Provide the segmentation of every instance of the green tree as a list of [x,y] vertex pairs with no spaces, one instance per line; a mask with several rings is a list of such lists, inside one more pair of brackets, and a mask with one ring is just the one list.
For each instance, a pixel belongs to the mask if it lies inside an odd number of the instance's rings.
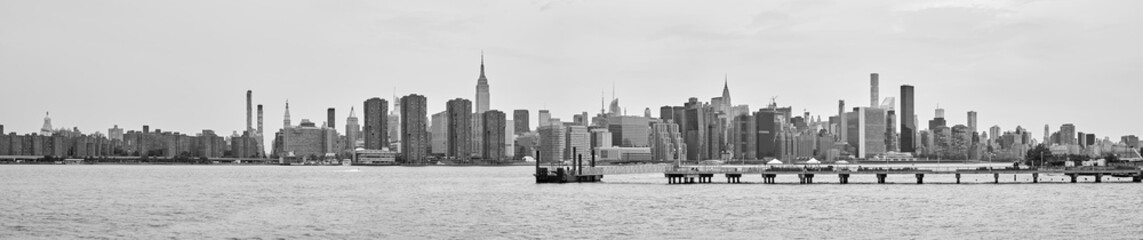
[[1052,155],[1051,150],[1046,147],[1042,144],[1040,144],[1033,148],[1028,150],[1025,157],[1025,164],[1030,166],[1034,166],[1045,165],[1050,162]]

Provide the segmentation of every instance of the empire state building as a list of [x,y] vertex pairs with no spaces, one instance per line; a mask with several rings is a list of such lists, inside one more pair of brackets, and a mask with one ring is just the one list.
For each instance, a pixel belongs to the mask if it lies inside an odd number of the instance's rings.
[[476,87],[476,113],[483,113],[489,110],[489,86],[485,75],[484,66],[484,59],[482,53],[481,60],[480,73]]

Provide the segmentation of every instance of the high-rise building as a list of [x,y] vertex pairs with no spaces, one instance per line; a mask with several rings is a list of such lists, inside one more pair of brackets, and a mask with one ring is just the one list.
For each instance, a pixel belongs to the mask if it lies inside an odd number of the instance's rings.
[[593,150],[601,147],[613,147],[613,139],[612,135],[607,128],[599,127],[592,127],[588,129],[591,136],[590,144]]
[[931,131],[939,127],[943,127],[947,126],[947,123],[944,117],[944,109],[938,107],[935,111],[935,115],[934,119],[929,121],[929,128],[927,128]]
[[514,120],[505,120],[503,135],[504,142],[502,142],[503,146],[501,149],[504,155],[504,159],[515,159],[515,142],[516,136],[514,128]]
[[622,147],[649,147],[650,122],[648,118],[636,116],[613,116],[607,118],[608,130],[611,134],[612,138],[612,144]]
[[417,165],[422,165],[426,163],[425,160],[428,153],[427,119],[427,100],[423,95],[411,94],[401,98],[401,131],[404,135],[401,139],[401,148],[405,163]]
[[1044,129],[1044,137],[1043,144],[1046,146],[1050,146],[1052,143],[1050,136],[1050,128],[1048,124],[1045,124]]
[[1086,134],[1083,132],[1078,132],[1077,137],[1077,143],[1081,148],[1084,147],[1088,145],[1088,143],[1086,139],[1087,134]]
[[977,123],[977,112],[973,111],[969,111],[967,114],[968,131],[973,132],[978,132]]
[[543,124],[538,128],[539,138],[539,147],[540,153],[539,160],[545,162],[556,162],[564,160],[564,149],[566,145],[566,128],[561,124]]
[[731,130],[731,144],[734,158],[742,160],[753,160],[757,159],[756,153],[757,143],[757,135],[758,131],[756,127],[757,123],[752,115],[740,115],[733,118]]
[[449,112],[446,110],[432,115],[431,118],[430,130],[431,134],[430,140],[431,142],[430,146],[431,154],[448,155],[449,131],[450,126],[449,121]]
[[839,131],[836,135],[838,136],[838,142],[849,144],[848,132],[849,124],[848,117],[846,117],[845,106],[845,100],[839,100],[838,111],[838,117],[840,122]]
[[849,144],[854,146],[857,150],[857,158],[870,158],[880,154],[886,153],[885,138],[886,113],[885,109],[860,107],[846,114],[848,119],[852,123],[848,127]]
[[289,109],[288,99],[285,104],[285,109],[283,119],[283,129],[292,127],[291,118],[289,110]]
[[[989,128],[989,136],[992,138],[999,138],[1001,135],[1001,129],[999,126],[995,125]],[[1045,144],[1049,143],[1045,141]]]
[[551,116],[549,112],[549,110],[543,109],[539,110],[538,111],[538,127],[541,127],[547,125],[551,122]]
[[884,110],[886,110],[886,119],[885,121],[887,129],[886,128],[885,139],[886,151],[890,151],[899,152],[899,139],[897,135],[896,128],[896,114],[895,110],[882,108]]
[[356,149],[356,144],[359,140],[361,136],[360,135],[361,130],[358,117],[355,114],[355,108],[351,106],[351,110],[349,116],[347,117],[345,129],[346,127],[347,149]]
[[363,129],[364,145],[364,149],[375,150],[381,150],[389,147],[387,134],[388,124],[387,118],[388,112],[388,104],[386,100],[375,97],[369,99],[364,102],[364,118],[365,124]]
[[505,140],[506,117],[503,112],[496,110],[490,110],[484,112],[482,115],[483,119],[482,122],[484,125],[482,128],[484,132],[482,135],[483,138],[482,143],[483,144],[482,157],[485,160],[499,161],[505,159]]
[[335,108],[331,107],[327,109],[327,125],[326,127],[335,129],[336,124],[335,119],[336,115],[335,112]]
[[263,114],[263,105],[258,103],[257,108],[257,127],[256,131],[257,133],[258,151],[263,153],[264,147],[264,143]]
[[572,125],[564,126],[567,132],[565,135],[566,139],[565,141],[564,158],[574,160],[578,156],[582,156],[586,158],[590,158],[591,149],[590,138],[590,134],[588,131],[586,126],[578,125]]
[[1061,125],[1059,132],[1060,134],[1060,143],[1064,145],[1072,145],[1077,144],[1077,139],[1075,138],[1076,134],[1076,128],[1073,124],[1070,123]]
[[480,74],[478,78],[478,82],[476,88],[476,113],[482,113],[489,110],[489,99],[490,101],[489,85],[487,79],[485,75],[484,60],[483,54],[482,52],[481,57]]
[[899,147],[901,152],[914,152],[917,145],[915,137],[917,133],[915,115],[914,94],[914,87],[910,85],[902,85],[900,90],[901,106],[901,122],[900,145]]
[[526,109],[518,109],[513,111],[514,131],[518,134],[526,133],[531,131],[529,123],[529,111]]
[[[123,129],[118,127],[118,125],[114,125],[113,128],[108,129],[108,139],[111,140],[116,140],[123,141],[124,139],[124,131]],[[2,129],[0,129],[0,135],[4,134]]]
[[709,159],[710,156],[706,155],[707,145],[707,121],[704,105],[705,104],[692,97],[685,105],[685,112],[683,117],[684,121],[683,129],[687,150],[687,160],[698,161]]
[[871,98],[871,102],[870,107],[875,108],[879,107],[879,73],[870,73]]
[[470,100],[459,98],[447,101],[446,110],[448,114],[448,118],[447,122],[449,126],[447,132],[448,135],[446,156],[454,159],[465,160],[469,160],[472,154],[471,148],[472,146],[471,130],[472,118],[472,106]]

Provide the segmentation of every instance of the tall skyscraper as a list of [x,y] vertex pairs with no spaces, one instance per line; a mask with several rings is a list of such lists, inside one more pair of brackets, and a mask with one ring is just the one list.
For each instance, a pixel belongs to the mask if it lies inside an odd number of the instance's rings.
[[482,143],[483,144],[482,157],[485,160],[499,161],[505,159],[505,140],[506,117],[503,112],[496,110],[490,110],[482,113],[483,120],[481,121],[484,125],[482,128],[484,132],[482,135],[483,138]]
[[917,133],[914,106],[914,87],[910,85],[902,85],[900,90],[901,106],[901,124],[900,145],[899,147],[901,152],[915,152],[916,142],[915,138]]
[[1073,124],[1070,123],[1061,125],[1059,132],[1060,138],[1060,143],[1064,145],[1068,145],[1077,144],[1077,139],[1075,138],[1076,134],[1076,128]]
[[351,110],[348,117],[346,121],[346,129],[347,145],[346,149],[356,149],[356,143],[360,137],[360,130],[359,120],[355,114],[355,108],[351,106]]
[[471,126],[472,108],[471,101],[461,98],[458,98],[447,101],[446,108],[448,119],[447,141],[446,143],[447,149],[445,155],[451,158],[461,160],[469,160],[472,154],[471,149],[472,145],[471,130]]
[[336,116],[335,112],[335,108],[331,107],[327,109],[327,126],[324,126],[332,129],[336,128],[335,118]]
[[539,160],[546,162],[556,162],[564,160],[564,150],[566,146],[566,128],[561,124],[546,124],[538,127],[539,142],[540,148],[539,146],[540,153]]
[[944,117],[944,109],[938,107],[935,111],[935,115],[934,119],[929,121],[929,130],[932,131],[940,127],[946,127],[947,123]]
[[265,150],[263,126],[263,105],[258,103],[257,108],[257,119],[256,140],[257,144],[256,148],[260,156],[265,156]]
[[529,127],[529,111],[526,109],[518,109],[513,111],[514,132],[518,134],[526,133],[531,131]]
[[482,52],[481,57],[480,73],[476,87],[476,113],[482,113],[489,110],[489,99],[490,101],[489,85],[487,79],[485,75],[484,60],[483,54]]
[[708,147],[706,144],[708,139],[706,111],[703,103],[698,101],[697,98],[691,97],[685,105],[684,122],[685,126],[683,126],[684,135],[687,149],[687,160],[708,160],[710,156],[706,155],[706,151]]
[[377,150],[388,148],[387,124],[388,104],[386,100],[375,97],[369,99],[364,102],[364,118],[365,124],[363,129],[364,145],[364,149]]
[[1043,134],[1044,132],[1044,138],[1043,143],[1045,146],[1049,146],[1051,145],[1050,136],[1050,128],[1048,124],[1045,124]]
[[406,163],[417,165],[422,165],[426,163],[425,159],[428,153],[427,118],[427,100],[423,95],[412,94],[401,98],[401,132],[405,135],[401,139],[401,145],[402,154]]
[[845,106],[845,100],[839,100],[838,111],[838,117],[840,122],[839,133],[836,135],[839,137],[837,141],[848,144],[849,139],[848,136],[848,130],[847,130],[849,126],[848,117],[846,117]]
[[847,113],[847,119],[852,123],[847,130],[850,144],[857,148],[857,158],[869,158],[886,152],[885,139],[884,139],[886,127],[886,110],[878,108],[869,108],[862,107],[854,109],[856,111]]
[[50,117],[50,112],[46,112],[42,127],[41,126],[40,135],[43,136],[52,136],[54,129],[52,125],[52,121]]
[[879,107],[879,74],[877,73],[871,73],[870,75],[871,91],[871,103],[870,107],[876,108]]
[[977,112],[973,111],[968,111],[967,116],[968,130],[973,133],[978,133],[977,122]]

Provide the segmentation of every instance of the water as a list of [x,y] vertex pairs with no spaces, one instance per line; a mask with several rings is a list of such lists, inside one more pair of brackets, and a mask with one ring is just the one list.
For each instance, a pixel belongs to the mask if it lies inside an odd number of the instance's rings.
[[992,176],[965,176],[962,181],[975,184],[950,184],[953,176],[927,176],[925,185],[916,185],[913,176],[890,176],[890,184],[875,184],[872,176],[853,176],[849,185],[836,184],[836,177],[819,176],[813,185],[799,185],[795,176],[779,176],[778,181],[792,184],[762,185],[760,176],[744,176],[743,181],[755,184],[723,184],[725,179],[718,175],[713,184],[667,185],[661,174],[606,176],[603,183],[534,185],[530,167],[343,167],[223,166],[51,166],[9,165],[0,168],[0,239],[113,238],[149,239],[304,238],[329,239],[442,239],[533,238],[552,239],[583,238],[628,239],[632,238],[677,239],[725,237],[735,239],[780,238],[1137,238],[1143,235],[1143,184],[1113,178],[1102,183],[1066,183],[1064,176],[1046,176],[1053,183],[1029,184],[1030,176],[1002,175],[1001,180],[1010,184],[991,184]]

